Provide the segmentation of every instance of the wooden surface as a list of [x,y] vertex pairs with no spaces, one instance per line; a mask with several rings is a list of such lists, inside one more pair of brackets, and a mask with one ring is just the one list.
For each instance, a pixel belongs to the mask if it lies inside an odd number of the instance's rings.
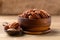
[[1,25],[5,22],[9,22],[10,23],[16,21],[17,21],[18,17],[16,16],[0,16],[0,40],[60,40],[60,16],[52,16],[52,22],[50,28],[51,26],[51,32],[47,34],[39,35],[27,35],[27,34],[23,36],[18,36],[14,37],[7,35],[7,32],[6,34],[3,28],[5,28]]

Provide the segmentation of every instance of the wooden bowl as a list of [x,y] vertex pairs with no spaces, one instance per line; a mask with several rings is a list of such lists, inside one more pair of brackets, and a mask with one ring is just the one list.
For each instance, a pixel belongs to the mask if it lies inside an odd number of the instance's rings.
[[[31,19],[31,20],[26,18],[22,18],[22,17],[20,17],[18,18],[18,21],[23,30],[25,31],[25,33],[28,33],[29,34],[28,32],[30,32],[30,35],[32,32],[38,32],[38,33],[35,33],[36,34],[40,33],[41,32],[47,31],[50,30],[50,24],[51,24],[51,17],[48,17],[48,18],[41,18],[41,19]],[[34,34],[34,33],[33,34]]]

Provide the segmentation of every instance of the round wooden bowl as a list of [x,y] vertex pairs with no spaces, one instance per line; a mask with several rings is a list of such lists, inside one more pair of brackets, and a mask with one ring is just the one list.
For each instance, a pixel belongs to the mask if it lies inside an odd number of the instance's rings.
[[25,18],[20,17],[19,16],[18,21],[20,25],[24,31],[25,33],[30,34],[42,34],[39,32],[43,32],[47,31],[50,32],[47,30],[50,30],[51,18],[52,17],[38,19],[30,19],[32,20]]

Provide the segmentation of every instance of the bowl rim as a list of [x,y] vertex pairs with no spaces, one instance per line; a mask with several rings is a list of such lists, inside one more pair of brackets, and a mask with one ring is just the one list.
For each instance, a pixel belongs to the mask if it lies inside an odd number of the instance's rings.
[[[36,20],[38,19],[34,19],[24,18],[20,16],[19,15],[18,19],[22,18],[21,19],[33,20]],[[41,18],[37,20],[45,19],[51,19],[51,16],[47,17],[49,18]]]

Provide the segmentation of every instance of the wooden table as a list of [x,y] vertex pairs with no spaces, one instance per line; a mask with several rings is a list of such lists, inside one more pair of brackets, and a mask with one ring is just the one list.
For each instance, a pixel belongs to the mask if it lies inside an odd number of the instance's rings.
[[10,23],[18,20],[18,17],[16,16],[0,16],[0,40],[60,40],[60,16],[52,16],[51,20],[52,18],[51,25],[51,32],[47,34],[39,35],[29,35],[25,34],[24,36],[17,36],[13,37],[6,34],[8,33],[5,33],[4,28],[2,25],[4,22],[9,22]]

